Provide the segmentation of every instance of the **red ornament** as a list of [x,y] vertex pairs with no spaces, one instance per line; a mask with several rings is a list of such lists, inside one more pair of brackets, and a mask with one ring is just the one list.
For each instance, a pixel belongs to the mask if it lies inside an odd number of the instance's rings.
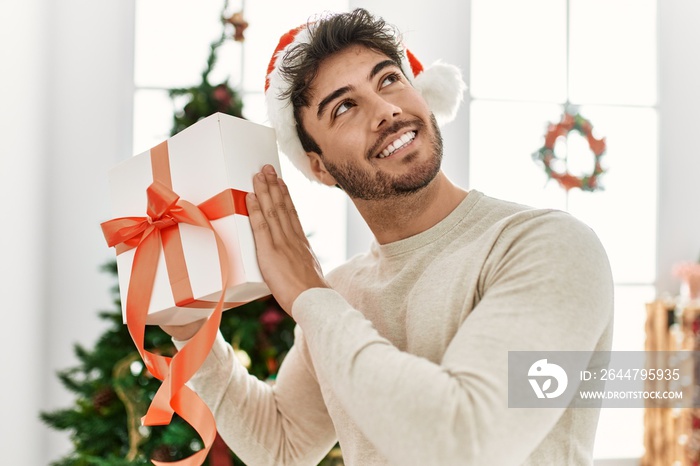
[[692,422],[691,420],[693,430],[697,430],[700,429],[700,418],[699,418],[695,416],[691,416]]
[[228,447],[221,437],[217,431],[215,439],[213,443],[210,451],[207,458],[208,458],[210,466],[233,466],[233,461]]
[[285,319],[285,315],[274,306],[270,306],[260,315],[260,321],[264,328],[269,334],[275,331],[280,323]]

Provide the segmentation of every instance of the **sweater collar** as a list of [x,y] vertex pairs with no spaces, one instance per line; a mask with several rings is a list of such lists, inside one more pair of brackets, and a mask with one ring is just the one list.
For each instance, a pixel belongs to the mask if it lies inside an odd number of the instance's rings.
[[372,243],[371,250],[374,255],[385,257],[397,256],[420,248],[430,244],[450,231],[464,220],[472,208],[484,194],[476,190],[470,190],[468,194],[453,211],[442,220],[430,228],[418,234],[393,242],[381,245],[375,240]]

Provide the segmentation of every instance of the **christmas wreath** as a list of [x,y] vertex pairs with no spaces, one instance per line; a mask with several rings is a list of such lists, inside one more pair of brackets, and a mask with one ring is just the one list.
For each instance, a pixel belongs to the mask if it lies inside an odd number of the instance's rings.
[[[548,178],[556,180],[562,188],[568,191],[574,188],[592,192],[603,188],[599,183],[599,178],[605,171],[601,164],[601,159],[606,149],[605,138],[598,139],[593,136],[591,123],[578,113],[570,113],[566,111],[558,124],[550,123],[546,132],[544,145],[536,152],[532,154],[534,160],[542,165]],[[566,170],[558,170],[553,167],[556,161],[561,161],[554,152],[555,143],[559,137],[567,137],[570,131],[576,131],[586,139],[590,148],[594,155],[594,168],[590,173],[580,176],[574,176]]]

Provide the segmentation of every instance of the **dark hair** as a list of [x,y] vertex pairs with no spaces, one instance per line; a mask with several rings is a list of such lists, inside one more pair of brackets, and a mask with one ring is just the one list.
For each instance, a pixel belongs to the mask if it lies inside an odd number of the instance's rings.
[[290,99],[293,109],[297,132],[303,148],[306,152],[315,152],[322,156],[319,146],[304,129],[301,120],[301,108],[309,106],[309,97],[310,85],[317,75],[321,62],[325,59],[353,45],[360,45],[385,55],[400,67],[402,50],[400,44],[400,38],[396,36],[392,27],[388,26],[383,19],[374,17],[366,10],[359,8],[347,13],[341,13],[326,17],[307,25],[310,36],[309,42],[296,45],[285,54],[280,72],[290,86],[279,98]]

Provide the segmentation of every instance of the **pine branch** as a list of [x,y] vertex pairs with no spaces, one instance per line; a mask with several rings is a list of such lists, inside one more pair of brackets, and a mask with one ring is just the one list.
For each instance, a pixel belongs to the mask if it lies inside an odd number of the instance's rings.
[[81,421],[81,416],[74,409],[68,408],[70,409],[61,409],[48,413],[44,412],[40,413],[40,419],[50,426],[58,430],[67,430],[74,429],[76,425]]
[[76,377],[80,372],[80,368],[72,368],[58,372],[57,376],[59,380],[66,389],[74,393],[86,395],[86,392],[84,389],[84,382],[76,381]]

